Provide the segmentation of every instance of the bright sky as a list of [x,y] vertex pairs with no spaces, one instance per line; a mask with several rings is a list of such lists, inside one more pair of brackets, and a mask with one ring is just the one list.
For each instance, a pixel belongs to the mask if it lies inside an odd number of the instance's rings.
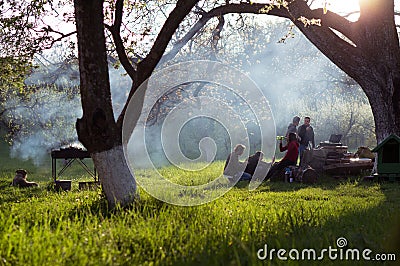
[[[316,1],[316,3],[315,7],[320,7],[324,5],[323,1],[324,2],[326,2],[326,8],[331,11],[339,14],[340,15],[346,15],[355,12],[359,12],[360,8],[359,7],[359,0],[328,0],[324,1],[322,0],[318,0],[320,1]],[[356,21],[359,17],[359,13],[356,13],[349,16],[348,19],[352,21]]]
[[334,12],[343,13],[348,13],[356,11],[359,11],[359,0],[326,0],[327,4],[327,9],[328,9]]
[[[326,5],[326,8],[331,11],[344,16],[351,13],[356,12],[355,14],[350,15],[350,16],[346,18],[352,21],[356,21],[359,17],[359,0],[315,0],[311,6],[312,9],[325,7],[323,6]],[[253,2],[258,3],[266,3],[276,1],[274,0],[253,0]]]

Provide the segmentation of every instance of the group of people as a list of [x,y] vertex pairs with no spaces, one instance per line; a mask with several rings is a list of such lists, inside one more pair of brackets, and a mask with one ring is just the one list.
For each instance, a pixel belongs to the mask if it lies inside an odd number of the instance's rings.
[[[286,151],[286,154],[280,162],[274,163],[274,157],[273,159],[271,167],[265,176],[265,180],[271,178],[273,174],[284,169],[289,166],[296,165],[300,153],[300,166],[301,164],[301,159],[305,150],[309,147],[315,147],[314,132],[312,127],[310,124],[310,117],[305,117],[303,125],[297,128],[300,122],[300,117],[295,116],[289,125],[285,136],[286,140],[286,145],[284,145],[281,137],[279,145],[280,152]],[[224,168],[224,175],[228,177],[229,180],[235,181],[250,180],[255,173],[257,169],[268,168],[264,167],[266,163],[262,161],[263,155],[261,151],[256,152],[256,153],[243,162],[239,162],[239,158],[243,153],[246,147],[241,144],[235,145],[235,147],[233,152],[227,158]]]
[[240,162],[239,158],[243,153],[246,147],[241,144],[235,146],[234,150],[228,157],[225,163],[224,170],[224,175],[228,177],[229,180],[233,182],[237,181],[250,180],[255,173],[257,168],[260,169],[264,163],[262,160],[264,154],[260,151],[258,151],[243,162]]

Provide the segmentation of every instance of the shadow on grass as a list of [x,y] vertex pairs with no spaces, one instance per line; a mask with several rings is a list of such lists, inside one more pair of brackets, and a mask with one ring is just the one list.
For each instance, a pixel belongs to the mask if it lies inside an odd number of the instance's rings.
[[[241,230],[237,228],[231,228],[231,235],[216,242],[212,236],[209,242],[190,258],[176,259],[173,264],[180,265],[324,265],[400,265],[400,183],[379,183],[380,189],[386,199],[372,208],[364,208],[343,210],[343,215],[329,217],[325,222],[321,223],[321,216],[318,207],[310,210],[312,216],[307,216],[306,212],[289,211],[284,211],[279,217],[284,229],[262,234],[252,234],[245,240],[240,239]],[[279,260],[276,253],[280,249],[285,249],[287,253],[283,256],[288,257],[289,250],[294,249],[300,250],[311,249],[316,249],[316,259]],[[273,259],[261,260],[257,258],[257,251],[264,248],[267,243],[269,252],[275,248]],[[330,184],[318,184],[313,186],[325,189],[334,189],[343,182],[334,182]],[[322,261],[318,259],[323,249],[329,249],[329,247],[338,251],[332,253],[332,258],[325,253]],[[282,188],[282,183],[269,184],[278,191],[291,191],[291,189]],[[375,186],[377,183],[363,182],[354,185],[364,187]],[[340,238],[346,238],[347,244],[343,247],[337,246]],[[372,251],[365,256],[371,258],[370,262],[363,258],[362,252],[368,249]],[[354,252],[356,248],[359,252],[359,260]],[[303,187],[299,186],[293,189],[298,190]],[[379,262],[378,258],[387,258]],[[260,191],[267,191],[261,187]]]
[[100,192],[101,196],[99,199],[90,201],[91,202],[82,206],[77,206],[70,210],[68,216],[69,218],[78,217],[84,217],[88,214],[96,216],[103,218],[109,218],[113,216],[117,216],[123,213],[127,212],[134,213],[138,214],[145,219],[148,217],[153,217],[158,214],[173,206],[157,199],[151,198],[144,200],[137,199],[134,203],[124,207],[118,205],[111,208],[104,194]]
[[[275,192],[286,192],[295,191],[311,187],[315,188],[319,188],[325,190],[332,190],[344,184],[354,183],[367,186],[379,183],[389,183],[382,181],[383,182],[364,180],[362,176],[350,176],[338,178],[328,175],[322,175],[317,182],[313,184],[309,184],[297,182],[288,183],[276,181],[272,183],[270,180],[264,181],[258,189],[259,191],[266,192],[274,191]],[[242,181],[235,186],[238,188],[248,188],[248,182]]]

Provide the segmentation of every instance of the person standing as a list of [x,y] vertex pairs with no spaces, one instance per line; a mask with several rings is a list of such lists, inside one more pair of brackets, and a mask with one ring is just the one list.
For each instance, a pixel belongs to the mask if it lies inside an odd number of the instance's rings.
[[299,148],[300,162],[300,166],[302,166],[302,158],[304,150],[306,150],[309,145],[311,144],[311,148],[315,147],[314,132],[312,127],[310,124],[310,117],[305,117],[304,120],[304,124],[299,127],[298,130],[298,135],[300,144]]
[[296,116],[294,117],[293,118],[292,123],[289,124],[285,137],[287,138],[285,139],[288,139],[289,133],[295,133],[297,136],[297,126],[298,126],[300,121],[300,117]]

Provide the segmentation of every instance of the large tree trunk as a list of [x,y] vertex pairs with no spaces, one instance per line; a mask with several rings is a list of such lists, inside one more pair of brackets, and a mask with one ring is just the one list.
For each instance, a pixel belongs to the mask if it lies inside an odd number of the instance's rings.
[[100,180],[102,184],[102,187],[107,196],[108,201],[113,206],[118,203],[123,206],[131,203],[135,198],[136,194],[134,194],[136,189],[132,176],[126,162],[122,146],[116,146],[110,150],[93,153],[91,155],[97,170],[101,175]]
[[374,116],[375,124],[375,131],[378,144],[379,143],[392,133],[400,135],[400,85],[394,80],[392,78],[384,79],[386,71],[382,70],[378,72],[378,76],[382,78],[380,83],[377,81],[374,82],[369,79],[365,78],[364,81],[359,81],[360,84],[367,96]]
[[376,138],[378,143],[392,133],[400,134],[400,58],[399,41],[394,19],[394,0],[378,1],[360,0],[360,18],[354,28],[357,32],[354,36],[358,49],[362,50],[362,59],[359,61],[364,63],[355,73],[351,73],[354,78],[360,85],[368,97],[374,117]]
[[118,203],[125,205],[133,202],[136,191],[136,184],[133,176],[130,172],[127,165],[122,148],[122,129],[116,124],[112,107],[104,31],[103,12],[103,1],[99,0],[76,0],[74,1],[78,40],[79,63],[80,77],[80,88],[83,113],[83,117],[77,121],[76,126],[79,140],[85,146],[92,156],[95,166],[98,172],[101,184],[109,203],[113,206]]

